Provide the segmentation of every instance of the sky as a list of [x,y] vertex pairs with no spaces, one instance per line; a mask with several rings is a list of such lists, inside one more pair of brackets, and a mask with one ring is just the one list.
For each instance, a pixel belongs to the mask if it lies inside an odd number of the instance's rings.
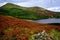
[[48,9],[48,10],[55,11],[60,11],[60,0],[0,0],[0,6],[2,6],[7,3],[12,3],[20,6],[29,7],[37,6]]

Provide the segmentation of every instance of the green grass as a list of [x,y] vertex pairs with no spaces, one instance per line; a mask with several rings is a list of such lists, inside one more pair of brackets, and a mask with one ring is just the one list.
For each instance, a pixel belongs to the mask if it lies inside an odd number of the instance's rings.
[[[28,8],[20,6],[19,6],[9,3],[1,7],[0,8],[0,14],[4,15],[11,16],[23,19],[27,19],[36,20],[41,19],[54,18],[60,18],[60,13],[57,14],[52,17],[44,14],[46,13],[44,11],[47,11],[46,10],[46,9],[39,7],[41,8],[37,7]],[[38,12],[41,14],[37,14],[39,13],[35,11],[39,10],[44,12]],[[31,10],[30,11],[30,9],[31,9]]]
[[35,12],[31,11],[29,11],[21,9],[15,8],[10,8],[12,9],[8,9],[6,10],[2,9],[0,10],[0,14],[7,15],[7,16],[11,16],[24,19],[33,19],[31,20],[43,19],[48,18],[46,15],[42,14],[41,14],[38,16]]
[[60,32],[55,29],[51,30],[50,34],[53,39],[56,40],[60,40]]

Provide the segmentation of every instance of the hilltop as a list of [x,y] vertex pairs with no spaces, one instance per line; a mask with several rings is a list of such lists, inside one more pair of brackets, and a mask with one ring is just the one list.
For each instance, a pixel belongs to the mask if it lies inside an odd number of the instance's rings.
[[41,19],[54,18],[56,14],[56,13],[45,9],[37,6],[33,7],[29,7],[29,8],[16,5],[14,4],[8,3],[4,5],[5,6],[0,7],[0,14],[11,16],[23,19],[29,19],[36,20]]
[[[23,19],[20,19],[13,17],[8,16],[0,15],[0,38],[1,36],[0,40],[10,40],[14,38],[14,39],[19,40],[21,39],[22,40],[28,40],[30,35],[32,35],[32,32],[34,34],[40,32],[44,30],[48,33],[51,33],[49,32],[53,29],[57,29],[56,30],[60,31],[60,25],[53,25],[45,24],[41,24],[33,22],[30,22]],[[16,39],[16,38],[17,38],[18,39]]]

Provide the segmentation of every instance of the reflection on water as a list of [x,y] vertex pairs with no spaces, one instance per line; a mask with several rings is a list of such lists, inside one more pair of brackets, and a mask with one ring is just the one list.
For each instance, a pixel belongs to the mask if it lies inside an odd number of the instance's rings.
[[37,20],[33,20],[33,22],[44,23],[60,23],[60,17],[59,19],[53,18],[49,18],[49,19]]

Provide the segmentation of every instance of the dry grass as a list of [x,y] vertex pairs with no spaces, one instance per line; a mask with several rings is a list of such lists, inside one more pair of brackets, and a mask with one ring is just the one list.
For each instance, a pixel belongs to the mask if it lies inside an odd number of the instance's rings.
[[[28,40],[30,35],[31,35],[33,30],[34,33],[42,32],[40,31],[46,30],[47,34],[48,33],[53,29],[58,29],[56,30],[60,31],[60,25],[54,25],[44,24],[40,24],[33,22],[29,22],[22,19],[12,18],[14,17],[9,17],[1,15],[0,16],[0,33],[4,34],[3,35],[0,39],[0,40]],[[14,38],[15,39],[13,39],[13,38]]]

